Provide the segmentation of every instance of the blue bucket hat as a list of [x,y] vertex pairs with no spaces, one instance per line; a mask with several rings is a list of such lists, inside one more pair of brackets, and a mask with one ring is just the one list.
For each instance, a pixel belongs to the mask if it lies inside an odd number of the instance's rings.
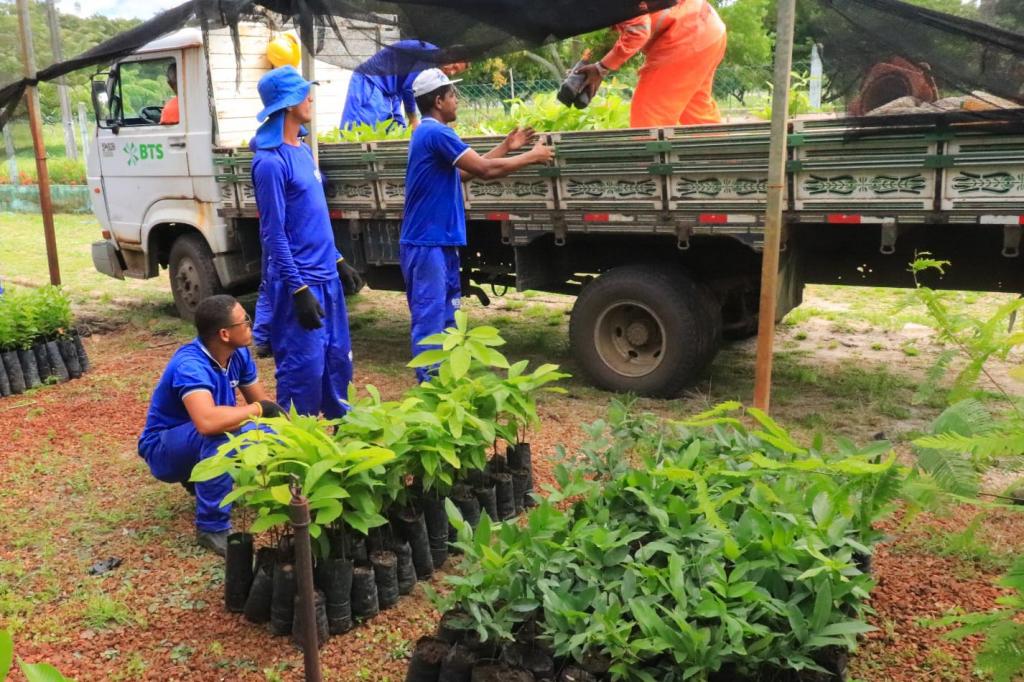
[[[256,85],[265,108],[257,114],[257,120],[262,122],[250,144],[250,149],[272,149],[280,146],[283,138],[285,108],[302,103],[308,95],[310,86],[317,83],[305,80],[293,66],[285,65],[266,73]],[[299,135],[304,137],[307,133],[303,127]]]
[[288,107],[297,105],[304,101],[308,95],[310,87],[317,82],[306,81],[294,67],[286,65],[272,70],[264,75],[258,82],[257,88],[264,107],[257,115],[257,120],[262,122],[272,114]]

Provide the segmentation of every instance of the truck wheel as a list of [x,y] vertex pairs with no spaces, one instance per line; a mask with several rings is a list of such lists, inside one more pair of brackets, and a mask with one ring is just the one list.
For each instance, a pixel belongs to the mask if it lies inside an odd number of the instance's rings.
[[202,236],[197,234],[186,234],[176,239],[171,248],[169,256],[169,271],[171,288],[176,308],[181,318],[190,322],[194,320],[195,311],[201,301],[207,297],[224,292],[214,266],[212,253]]
[[690,279],[673,268],[660,266],[624,266],[608,271],[583,289],[573,308],[570,324],[570,340],[574,354],[593,383],[602,388],[657,397],[675,397],[685,387],[694,382],[716,349],[711,317],[699,290]]

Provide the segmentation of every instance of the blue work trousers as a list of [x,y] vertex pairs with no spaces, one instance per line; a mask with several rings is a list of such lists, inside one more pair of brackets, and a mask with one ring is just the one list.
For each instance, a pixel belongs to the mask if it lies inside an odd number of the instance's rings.
[[[161,432],[157,438],[151,438],[144,445],[140,445],[140,453],[156,479],[170,483],[182,483],[188,481],[196,464],[216,454],[219,447],[228,441],[228,435],[202,436],[191,421]],[[231,505],[220,506],[221,501],[232,489],[233,481],[227,473],[216,478],[195,484],[196,500],[195,520],[197,528],[202,531],[219,532],[231,529],[230,518]],[[256,428],[255,423],[247,422],[234,433],[240,433]]]
[[348,389],[353,377],[353,362],[344,294],[340,280],[336,278],[328,281],[308,283],[309,288],[325,311],[321,329],[307,330],[301,326],[296,316],[293,293],[285,282],[279,281],[267,283],[267,290],[272,309],[272,323],[270,327],[269,339],[276,366],[277,402],[287,410],[294,406],[298,413],[315,416],[322,412],[325,417],[334,419],[343,416],[347,410]]
[[[402,244],[400,248],[400,263],[406,286],[406,295],[411,317],[411,340],[413,358],[423,351],[439,346],[420,344],[420,340],[443,331],[447,327],[454,326],[454,315],[461,305],[460,259],[457,246],[416,246]],[[431,368],[416,368],[416,375],[420,382],[429,380]]]

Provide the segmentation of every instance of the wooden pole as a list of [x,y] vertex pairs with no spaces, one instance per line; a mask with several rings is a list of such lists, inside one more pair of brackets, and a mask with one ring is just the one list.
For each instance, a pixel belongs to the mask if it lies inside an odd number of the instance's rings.
[[291,485],[292,498],[289,507],[290,523],[293,529],[296,574],[298,586],[298,597],[296,605],[299,611],[298,618],[304,661],[304,679],[308,682],[323,682],[319,652],[318,627],[317,623],[311,540],[309,529],[311,520],[308,500],[302,495],[296,478]]
[[[65,149],[66,156],[71,159],[77,159],[77,145],[74,132],[73,114],[70,101],[69,89],[64,76],[58,78],[58,89],[64,133]],[[53,64],[63,61],[58,13],[53,0],[47,0],[46,6]]]
[[[60,285],[61,281],[56,242],[45,146],[42,131],[38,88],[32,84],[26,91],[29,119],[35,153],[41,213],[42,214],[50,280],[52,285]],[[32,41],[29,7],[29,0],[17,0],[20,34],[25,78],[34,80],[36,75],[34,51]]]
[[78,117],[79,133],[82,147],[81,152],[83,161],[87,159],[88,142],[90,135],[90,130],[88,120],[87,109],[85,103],[79,101],[78,106]]
[[11,132],[11,125],[10,121],[3,129],[3,134],[8,164],[8,172],[10,184],[15,185],[19,184],[19,180],[15,149],[13,141],[13,136]]
[[778,289],[778,277],[782,224],[782,215],[785,185],[788,124],[788,101],[792,60],[795,8],[795,0],[780,0],[778,6],[769,160],[769,167],[762,268],[754,394],[754,406],[767,412],[770,407],[772,364]]

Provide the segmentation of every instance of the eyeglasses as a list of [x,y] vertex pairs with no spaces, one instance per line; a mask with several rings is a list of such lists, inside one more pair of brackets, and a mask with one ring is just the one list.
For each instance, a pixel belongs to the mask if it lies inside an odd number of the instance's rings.
[[244,320],[240,322],[228,325],[224,328],[229,329],[241,325],[245,324],[251,327],[253,322],[250,316],[246,313]]

